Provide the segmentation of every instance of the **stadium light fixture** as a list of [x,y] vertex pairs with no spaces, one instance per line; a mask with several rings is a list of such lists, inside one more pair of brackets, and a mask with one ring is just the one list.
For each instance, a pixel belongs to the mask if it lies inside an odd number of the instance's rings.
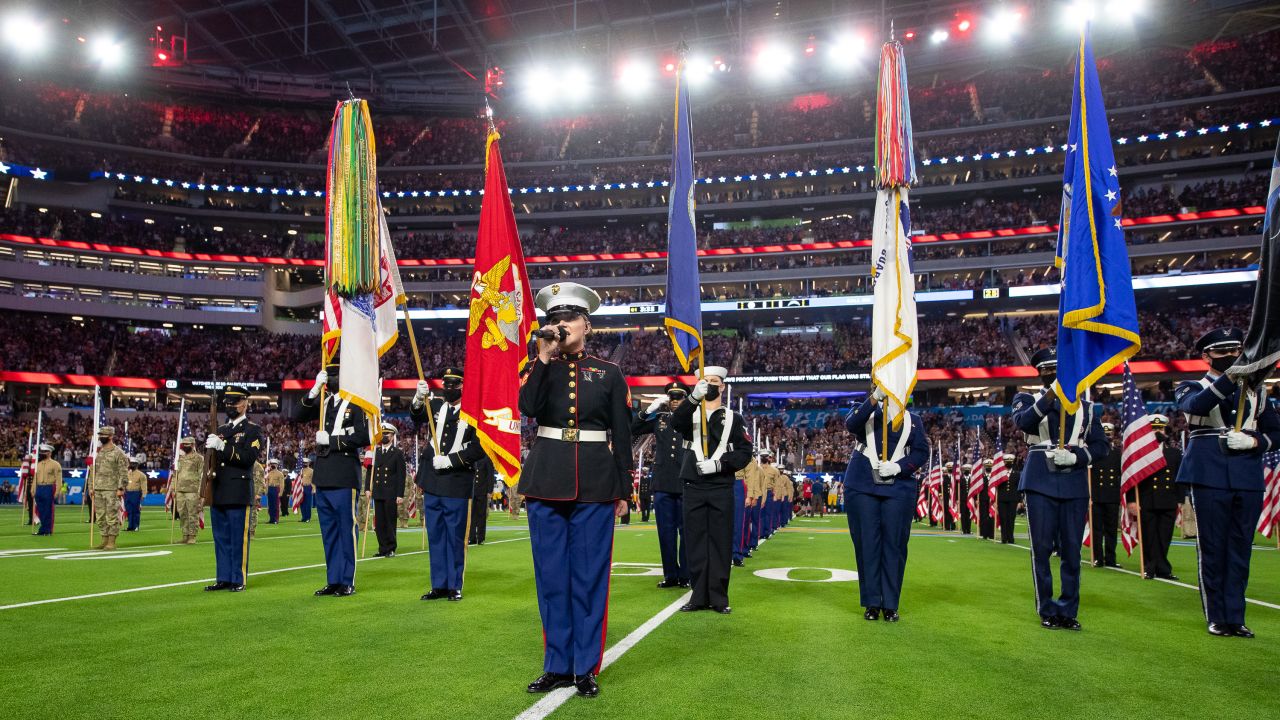
[[565,99],[575,103],[582,102],[590,96],[591,75],[584,67],[578,66],[567,70],[564,76],[564,82],[561,89],[561,93]]
[[98,36],[88,46],[88,51],[92,60],[98,63],[102,69],[114,69],[120,66],[124,58],[124,45],[111,36]]
[[46,48],[47,36],[46,26],[25,12],[18,12],[7,17],[4,22],[3,29],[3,35],[6,42],[22,55],[35,55],[40,53]]
[[647,93],[652,83],[652,73],[649,65],[634,59],[624,61],[619,71],[618,76],[619,89],[622,94],[633,97],[638,97]]
[[1103,16],[1109,18],[1113,18],[1121,21],[1130,22],[1138,15],[1142,14],[1145,9],[1144,4],[1141,0],[1110,0],[1106,3]]
[[997,43],[1008,43],[1017,35],[1021,28],[1023,14],[1021,10],[1005,8],[1001,8],[995,12],[983,26],[983,35],[987,40]]
[[779,44],[772,42],[762,47],[755,57],[755,68],[758,75],[767,80],[776,80],[782,77],[792,61],[792,57],[785,47]]
[[713,65],[703,57],[691,57],[685,61],[685,76],[691,87],[699,87],[706,84],[712,73]]
[[951,36],[947,30],[939,28],[933,31],[930,36],[931,44],[938,45],[946,41]]
[[530,104],[538,108],[544,108],[550,105],[557,94],[558,85],[546,68],[538,66],[526,71],[525,92]]
[[1094,19],[1096,14],[1096,8],[1091,0],[1076,0],[1070,4],[1064,7],[1064,23],[1067,29],[1073,33],[1078,32],[1084,24]]
[[956,30],[961,33],[968,33],[973,27],[973,23],[969,18],[962,17],[957,20],[955,27]]
[[836,37],[828,49],[828,62],[834,67],[841,70],[848,70],[856,67],[865,54],[867,42],[865,37],[851,32],[842,34]]

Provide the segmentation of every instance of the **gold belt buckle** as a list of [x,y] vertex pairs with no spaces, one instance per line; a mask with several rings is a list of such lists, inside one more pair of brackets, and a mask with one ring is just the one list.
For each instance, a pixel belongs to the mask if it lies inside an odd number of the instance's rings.
[[578,442],[579,438],[579,428],[566,428],[562,430],[562,440],[568,442]]

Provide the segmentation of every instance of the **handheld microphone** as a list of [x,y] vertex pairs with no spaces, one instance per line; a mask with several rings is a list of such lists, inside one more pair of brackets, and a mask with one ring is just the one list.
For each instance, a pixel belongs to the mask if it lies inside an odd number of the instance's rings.
[[535,338],[546,340],[563,342],[567,339],[568,331],[561,325],[556,327],[544,327],[540,328],[533,333]]

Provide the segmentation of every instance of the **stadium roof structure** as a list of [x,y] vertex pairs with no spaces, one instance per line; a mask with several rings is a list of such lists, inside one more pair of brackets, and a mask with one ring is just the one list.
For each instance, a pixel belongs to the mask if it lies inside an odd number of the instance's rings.
[[[168,88],[306,101],[345,95],[347,90],[399,106],[474,108],[485,89],[486,70],[535,62],[562,63],[573,60],[605,65],[630,54],[671,55],[679,43],[730,58],[746,58],[767,38],[825,38],[839,28],[849,28],[884,37],[892,20],[900,32],[954,21],[958,14],[982,12],[983,5],[953,0],[892,0],[836,6],[828,0],[648,0],[294,0],[122,0],[88,9],[77,0],[51,0],[46,7],[87,28],[110,27],[139,38],[159,26],[186,39],[185,62],[152,69],[143,79]],[[1190,15],[1221,12],[1201,8],[1162,13],[1159,31],[1175,40],[1180,28],[1194,27],[1201,39],[1205,29]],[[982,50],[977,42],[972,47],[948,49],[946,61]],[[1232,15],[1216,15],[1224,30]],[[1063,49],[1054,44],[1052,57],[1060,61]],[[1025,52],[1033,38],[1024,38],[1019,52]],[[1264,4],[1246,1],[1236,9]]]

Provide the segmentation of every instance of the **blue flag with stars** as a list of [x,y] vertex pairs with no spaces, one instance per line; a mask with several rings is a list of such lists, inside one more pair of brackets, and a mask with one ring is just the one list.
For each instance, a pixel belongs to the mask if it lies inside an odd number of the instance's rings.
[[676,356],[684,372],[689,372],[693,358],[702,356],[701,302],[696,230],[694,222],[696,180],[693,169],[693,151],[688,89],[685,76],[685,67],[682,61],[676,75],[676,94],[668,221],[668,257],[665,326],[671,338]]
[[1082,394],[1105,374],[1138,352],[1141,346],[1129,258],[1123,235],[1118,175],[1087,25],[1080,38],[1064,173],[1062,207],[1055,262],[1061,273],[1056,392],[1069,412],[1077,411]]

